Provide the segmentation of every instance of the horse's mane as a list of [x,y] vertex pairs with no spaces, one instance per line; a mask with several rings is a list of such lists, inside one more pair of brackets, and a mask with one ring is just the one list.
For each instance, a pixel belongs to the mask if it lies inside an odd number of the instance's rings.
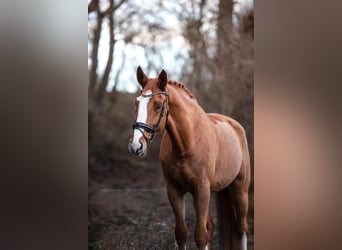
[[183,89],[188,95],[191,98],[196,100],[196,98],[193,94],[183,83],[173,80],[168,80],[168,84],[172,85],[179,88],[179,89]]

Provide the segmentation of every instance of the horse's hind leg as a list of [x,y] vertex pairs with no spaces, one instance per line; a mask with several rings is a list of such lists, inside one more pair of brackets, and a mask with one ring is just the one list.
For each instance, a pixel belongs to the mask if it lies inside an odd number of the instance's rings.
[[175,231],[176,245],[176,249],[183,250],[187,249],[186,248],[186,242],[188,235],[188,229],[185,222],[185,209],[184,198],[184,194],[179,192],[174,188],[172,186],[168,186],[167,188],[167,192],[169,200],[174,212],[176,223]]
[[248,206],[248,192],[250,179],[249,172],[249,165],[248,165],[242,167],[239,174],[233,183],[233,196],[236,210],[237,220],[238,233],[241,238],[241,250],[247,250],[247,242],[248,224],[247,220]]

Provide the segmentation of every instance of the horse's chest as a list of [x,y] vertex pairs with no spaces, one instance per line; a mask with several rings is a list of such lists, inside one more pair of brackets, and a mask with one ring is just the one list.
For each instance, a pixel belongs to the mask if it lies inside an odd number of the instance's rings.
[[187,192],[191,192],[194,188],[198,180],[197,181],[198,178],[195,173],[193,173],[192,169],[189,167],[184,163],[175,163],[175,164],[163,166],[164,176],[167,182],[172,184],[173,185],[180,188]]

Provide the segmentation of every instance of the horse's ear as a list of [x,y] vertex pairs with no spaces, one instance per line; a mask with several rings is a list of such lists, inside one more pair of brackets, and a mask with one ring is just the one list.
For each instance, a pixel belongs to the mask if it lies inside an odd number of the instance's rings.
[[166,85],[168,80],[167,78],[167,74],[165,70],[163,69],[159,75],[158,80],[158,86],[161,90],[165,90]]
[[142,87],[144,88],[147,82],[148,78],[143,71],[140,66],[137,69],[137,80]]

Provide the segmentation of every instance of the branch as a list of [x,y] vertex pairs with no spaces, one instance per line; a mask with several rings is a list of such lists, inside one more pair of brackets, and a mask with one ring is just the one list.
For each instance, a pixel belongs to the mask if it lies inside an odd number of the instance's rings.
[[117,4],[116,4],[113,8],[114,11],[118,9],[126,0],[122,0]]
[[105,11],[101,12],[101,14],[104,18],[104,16],[109,16],[113,14],[126,0],[122,0],[116,5],[113,4],[114,0],[110,0],[110,5]]
[[90,14],[90,13],[98,10],[99,6],[99,0],[93,0],[89,3],[88,8],[88,14]]

